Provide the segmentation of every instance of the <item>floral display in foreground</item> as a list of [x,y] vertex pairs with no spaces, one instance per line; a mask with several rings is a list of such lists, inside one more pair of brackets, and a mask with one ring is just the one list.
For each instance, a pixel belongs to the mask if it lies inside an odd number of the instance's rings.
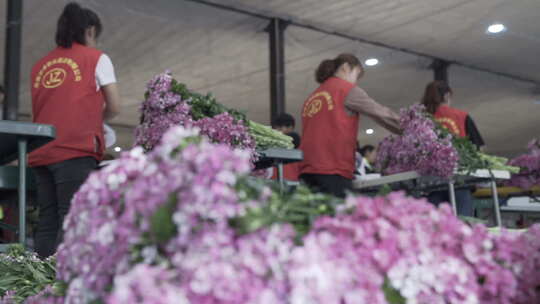
[[[503,303],[539,303],[540,292],[540,224],[525,232],[492,234],[483,225],[469,226],[453,216],[448,204],[437,208],[423,200],[407,197],[402,193],[392,193],[384,197],[350,196],[327,215],[311,218],[283,215],[294,211],[284,203],[280,209],[272,205],[277,195],[266,186],[240,187],[250,168],[248,152],[212,143],[200,137],[197,130],[175,127],[166,133],[160,144],[146,155],[140,147],[124,153],[118,162],[92,175],[76,195],[65,223],[66,234],[57,256],[57,278],[67,284],[64,294],[54,297],[50,288],[31,298],[31,303],[88,303],[98,301],[109,303],[295,304],[460,303],[480,304]],[[313,223],[311,228],[301,232],[295,229],[294,221]],[[299,212],[303,206],[289,206]],[[251,217],[262,212],[265,217]]]
[[529,142],[528,147],[528,152],[513,159],[509,163],[510,165],[520,167],[520,172],[512,175],[511,180],[506,184],[513,186],[519,187],[523,189],[529,189],[534,186],[540,186],[540,139],[534,139]]
[[448,134],[445,138],[440,138],[434,121],[428,117],[423,106],[419,104],[406,108],[402,109],[400,113],[400,127],[403,132],[403,135],[391,135],[385,138],[380,144],[378,148],[376,166],[385,174],[392,174],[409,171],[418,171],[421,175],[447,177],[452,176],[457,168],[459,158],[458,153],[452,144],[452,136]]

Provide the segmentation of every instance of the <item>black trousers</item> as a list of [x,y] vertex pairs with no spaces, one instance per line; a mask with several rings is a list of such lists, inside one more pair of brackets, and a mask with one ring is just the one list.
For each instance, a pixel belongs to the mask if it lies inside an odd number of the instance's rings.
[[35,237],[35,245],[38,255],[44,258],[54,254],[58,245],[62,242],[63,236],[63,232],[62,227],[64,219],[69,210],[72,198],[89,175],[97,166],[97,161],[91,157],[82,157],[68,160],[45,166],[37,167],[33,168],[36,179],[37,187],[37,200],[39,208],[39,219]]
[[310,174],[301,174],[300,179],[315,191],[333,195],[340,198],[345,198],[347,191],[352,190],[352,180],[339,175]]
[[[473,217],[474,213],[473,201],[472,192],[470,188],[460,188],[455,190],[456,206],[457,210],[457,214],[462,216]],[[429,194],[428,197],[428,201],[437,206],[441,203],[446,202],[450,203],[450,199],[448,191],[437,191]]]

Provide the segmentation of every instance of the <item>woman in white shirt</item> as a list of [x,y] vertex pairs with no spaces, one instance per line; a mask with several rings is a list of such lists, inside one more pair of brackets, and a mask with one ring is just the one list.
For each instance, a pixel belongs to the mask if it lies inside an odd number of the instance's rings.
[[371,145],[366,145],[356,151],[356,176],[364,176],[375,173],[374,165],[376,160],[376,148]]

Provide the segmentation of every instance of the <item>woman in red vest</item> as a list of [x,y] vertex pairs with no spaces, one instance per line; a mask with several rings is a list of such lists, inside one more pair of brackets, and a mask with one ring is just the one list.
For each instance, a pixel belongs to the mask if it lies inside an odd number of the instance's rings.
[[75,3],[68,3],[58,21],[56,36],[57,47],[36,63],[31,71],[31,86],[33,122],[54,125],[56,129],[56,139],[50,143],[30,154],[29,163],[35,174],[37,182],[37,199],[40,210],[36,238],[36,250],[41,257],[47,257],[54,253],[63,236],[62,228],[63,220],[69,209],[72,197],[103,156],[105,145],[103,131],[104,119],[110,119],[118,114],[120,101],[113,67],[109,57],[96,48],[98,38],[102,30],[100,19],[94,12]]
[[484,146],[484,142],[473,120],[467,112],[451,107],[451,100],[453,92],[446,82],[440,81],[433,81],[427,85],[424,95],[422,99],[422,103],[426,108],[427,111],[435,117],[435,119],[455,135],[462,137],[467,137],[479,148]]
[[[440,81],[433,81],[427,85],[424,95],[422,99],[422,103],[426,108],[427,112],[433,115],[435,119],[456,136],[467,137],[479,148],[484,146],[484,142],[473,120],[467,112],[451,107],[451,100],[453,92],[446,82]],[[472,199],[471,188],[464,188],[456,189],[456,193],[457,211],[459,215],[472,217],[474,214]],[[432,203],[436,205],[442,202],[449,202],[448,191],[438,191],[432,193],[428,196],[428,200]]]
[[344,198],[347,190],[352,189],[352,181],[355,168],[355,156],[360,114],[369,116],[382,126],[395,133],[399,133],[399,116],[392,111],[376,102],[368,96],[366,92],[356,85],[364,74],[364,70],[358,58],[351,54],[342,54],[334,59],[324,60],[319,66],[315,74],[316,80],[320,85],[305,101],[302,112],[303,131],[300,148],[304,154],[304,160],[300,165],[300,178],[307,184],[316,190]]

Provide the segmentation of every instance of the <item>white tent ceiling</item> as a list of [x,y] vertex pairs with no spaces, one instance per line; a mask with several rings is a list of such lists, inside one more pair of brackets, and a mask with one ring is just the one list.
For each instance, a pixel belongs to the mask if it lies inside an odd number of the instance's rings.
[[[79,2],[97,11],[106,27],[99,46],[112,58],[116,68],[124,104],[123,113],[113,122],[120,134],[120,145],[127,149],[131,144],[131,133],[138,120],[138,108],[147,82],[154,75],[168,69],[190,88],[203,92],[211,91],[224,104],[246,111],[250,118],[268,124],[269,113],[268,36],[264,31],[266,20],[222,10],[185,0],[88,0]],[[537,58],[540,48],[540,0],[448,0],[444,1],[422,0],[342,0],[338,1],[308,0],[214,0],[214,2],[268,15],[284,17],[301,22],[371,40],[530,79],[540,83],[540,62]],[[353,52],[363,59],[378,57],[381,64],[369,68],[361,84],[372,97],[396,110],[419,100],[426,83],[432,79],[428,59],[312,31],[290,25],[286,31],[286,87],[287,111],[299,118],[299,110],[305,98],[315,87],[313,72],[320,61],[343,52]],[[510,155],[521,152],[528,139],[540,135],[540,96],[534,94],[535,85],[453,65],[450,69],[450,81],[455,93],[455,106],[471,112],[486,140],[489,152]],[[30,108],[28,77],[32,64],[54,46],[55,22],[67,0],[24,0],[21,90],[21,112],[28,115]],[[377,143],[386,133],[366,118],[362,123],[361,130],[372,127],[377,131],[372,137],[361,133],[361,143]],[[486,26],[494,22],[503,22],[508,28],[507,32],[496,36],[485,35]],[[4,41],[5,7],[0,4],[0,41]]]

